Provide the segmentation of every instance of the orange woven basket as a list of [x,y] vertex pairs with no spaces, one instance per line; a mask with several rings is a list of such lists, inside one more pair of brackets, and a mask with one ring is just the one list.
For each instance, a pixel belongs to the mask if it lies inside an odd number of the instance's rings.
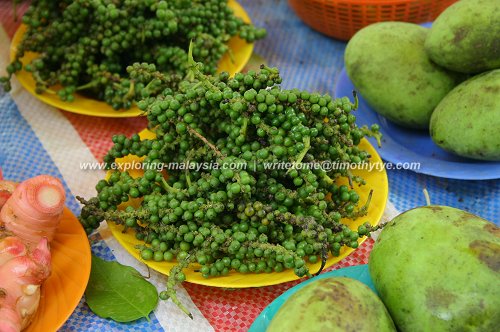
[[348,40],[360,29],[370,24],[383,21],[401,21],[417,23],[421,23],[434,20],[442,11],[458,0],[289,0],[289,4],[303,21],[314,29],[327,35],[342,40]]

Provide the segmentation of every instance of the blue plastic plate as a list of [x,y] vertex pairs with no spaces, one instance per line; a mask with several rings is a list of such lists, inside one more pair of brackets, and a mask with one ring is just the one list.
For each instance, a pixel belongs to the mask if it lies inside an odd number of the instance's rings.
[[[411,163],[416,162],[420,163],[420,169],[411,169],[418,173],[453,179],[476,180],[496,179],[500,178],[500,162],[478,161],[454,155],[443,150],[434,143],[427,131],[411,130],[392,123],[371,109],[359,94],[359,106],[356,114],[358,126],[369,125],[376,123],[380,125],[380,131],[383,135],[382,146],[376,150],[384,160],[394,164],[401,163]],[[334,93],[337,98],[347,96],[352,100],[355,87],[343,69],[339,77]],[[375,139],[369,139],[373,146],[377,146]]]
[[357,265],[328,272],[302,282],[291,288],[278,297],[263,310],[255,320],[251,326],[248,332],[263,332],[266,330],[272,319],[279,309],[292,294],[309,283],[319,279],[330,277],[348,277],[362,282],[372,289],[376,293],[376,291],[368,271],[368,265]]

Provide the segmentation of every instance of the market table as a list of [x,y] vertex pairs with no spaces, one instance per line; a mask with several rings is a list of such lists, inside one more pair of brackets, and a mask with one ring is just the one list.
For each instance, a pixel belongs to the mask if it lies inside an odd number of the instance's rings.
[[[82,163],[100,162],[112,144],[111,135],[119,133],[130,135],[143,129],[146,125],[145,118],[114,119],[91,117],[64,112],[43,104],[23,89],[14,79],[12,93],[6,93],[0,90],[0,165],[6,178],[18,181],[43,173],[58,177],[63,181],[68,196],[67,205],[78,216],[80,207],[74,196],[92,197],[95,193],[94,186],[105,175],[103,170],[82,170]],[[179,298],[194,315],[194,320],[189,319],[171,301],[161,301],[158,307],[150,317],[150,321],[143,319],[127,324],[121,324],[98,317],[90,311],[83,298],[71,316],[59,331],[246,331],[261,311],[275,298],[299,281],[258,288],[231,290],[198,285],[185,282],[178,290]],[[301,22],[289,7],[286,1],[240,0],[255,25],[265,27],[268,31],[268,38],[255,44],[255,53],[263,57],[269,65],[279,67],[284,80],[284,88],[296,88],[333,94],[335,83],[343,65],[344,42],[334,40],[312,30]],[[447,205],[466,210],[500,224],[500,180],[476,181],[452,180],[423,175],[409,170],[388,170],[389,184],[389,200],[383,219],[388,220],[401,211],[425,204],[423,189],[427,189],[433,204]],[[90,236],[92,252],[100,257],[133,266],[145,276],[149,273],[145,266],[130,256],[115,240],[106,226],[101,226],[98,232]],[[0,8],[0,75],[8,62],[9,43],[19,23],[13,21],[11,1],[1,0]],[[369,239],[352,254],[329,270],[366,263],[374,240]],[[165,277],[151,270],[150,281],[161,290],[165,284]],[[18,11],[25,10],[25,4]]]

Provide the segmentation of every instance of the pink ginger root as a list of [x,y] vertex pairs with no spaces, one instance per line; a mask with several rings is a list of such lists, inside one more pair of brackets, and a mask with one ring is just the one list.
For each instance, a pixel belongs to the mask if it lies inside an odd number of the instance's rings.
[[64,189],[60,181],[52,176],[45,175],[41,175],[25,181],[18,185],[13,191],[11,195],[1,208],[0,215],[0,228],[5,228],[5,230],[21,238],[28,247],[36,245],[42,238],[46,238],[50,242],[53,238],[60,221],[64,207],[65,201],[65,194]]
[[18,332],[28,326],[37,310],[40,298],[40,285],[49,277],[51,270],[51,256],[47,238],[41,239],[36,246],[31,250],[24,244],[20,238],[12,236],[8,236],[0,239],[0,332]]
[[51,270],[51,257],[48,243],[53,239],[64,209],[65,197],[64,188],[58,179],[44,174],[25,181],[18,185],[13,182],[0,180],[0,332],[18,332],[28,326],[35,314],[39,304],[40,296],[40,286],[49,277]]
[[23,242],[19,238],[11,236],[7,236],[0,240],[0,266],[3,266],[5,263],[13,258],[26,255],[27,249]]

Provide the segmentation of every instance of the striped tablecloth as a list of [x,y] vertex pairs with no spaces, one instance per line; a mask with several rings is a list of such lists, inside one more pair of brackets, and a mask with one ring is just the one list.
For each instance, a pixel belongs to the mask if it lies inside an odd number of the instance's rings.
[[[130,135],[146,128],[145,118],[111,119],[85,116],[64,112],[43,104],[24,90],[14,78],[12,92],[7,94],[0,89],[0,165],[6,178],[18,181],[43,173],[56,176],[63,181],[68,195],[68,206],[78,216],[80,207],[74,196],[92,197],[95,193],[94,186],[104,175],[102,171],[83,171],[80,163],[100,161],[112,144],[111,136],[118,133]],[[202,286],[185,282],[178,290],[180,299],[194,315],[194,320],[188,319],[171,301],[162,301],[148,320],[144,319],[128,324],[120,324],[95,316],[86,305],[83,299],[60,331],[246,331],[261,310],[280,294],[298,282],[293,282],[267,287],[233,290]],[[255,24],[267,28],[269,36],[256,44],[255,52],[261,55],[272,66],[278,66],[284,78],[284,87],[305,89],[332,94],[336,79],[342,67],[345,43],[331,39],[311,30],[299,20],[284,1],[240,0]],[[425,204],[423,188],[428,190],[434,204],[448,205],[471,211],[498,224],[500,212],[500,181],[463,181],[442,179],[405,171],[390,170],[388,174],[390,187],[390,199],[384,218],[392,218],[397,212]],[[93,253],[110,260],[116,260],[135,267],[143,274],[148,274],[145,266],[134,259],[118,244],[104,225],[91,237]],[[13,19],[10,0],[0,0],[0,74],[4,73],[8,58],[10,40],[18,25]],[[374,241],[370,239],[351,255],[333,267],[337,268],[366,263]],[[165,284],[165,277],[153,271],[150,279],[161,291]],[[25,5],[20,8],[21,12],[25,9]]]

